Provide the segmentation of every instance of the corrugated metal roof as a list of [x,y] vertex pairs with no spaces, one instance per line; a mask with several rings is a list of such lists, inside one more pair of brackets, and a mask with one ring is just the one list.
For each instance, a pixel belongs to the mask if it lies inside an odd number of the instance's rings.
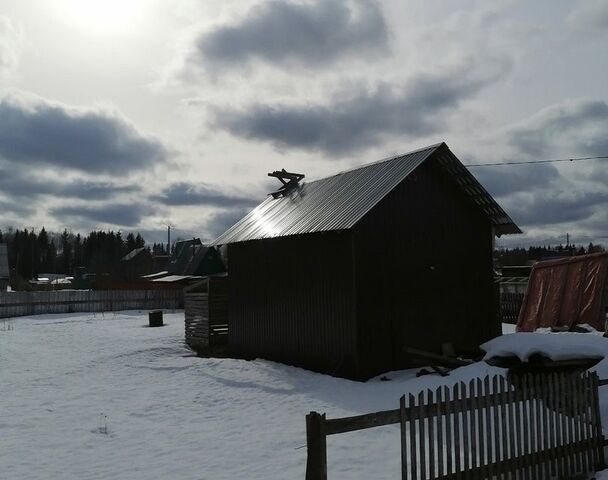
[[2,243],[0,246],[0,278],[9,278],[9,267],[8,260],[7,245]]
[[260,239],[327,231],[350,229],[380,201],[419,166],[436,153],[440,156],[439,164],[449,175],[457,177],[458,183],[465,192],[472,197],[497,228],[497,233],[521,233],[517,227],[486,191],[450,151],[443,142],[399,156],[362,166],[311,182],[305,182],[281,198],[268,198],[214,241],[210,245],[219,245]]

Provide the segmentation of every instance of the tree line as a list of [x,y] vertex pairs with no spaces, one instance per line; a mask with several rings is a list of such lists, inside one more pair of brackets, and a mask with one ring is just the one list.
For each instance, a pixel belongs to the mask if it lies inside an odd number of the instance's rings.
[[569,245],[565,246],[561,245],[553,246],[531,246],[527,248],[507,248],[495,250],[494,257],[498,266],[515,266],[526,265],[531,261],[547,260],[553,258],[568,256],[574,256],[592,253],[605,252],[603,245],[596,245],[589,243],[586,247],[582,245]]
[[78,267],[85,267],[86,272],[100,274],[110,273],[114,271],[123,257],[132,250],[138,248],[147,248],[156,255],[166,255],[166,245],[160,244],[146,245],[145,241],[140,234],[128,233],[124,239],[120,231],[93,231],[86,235],[74,234],[66,230],[60,233],[56,232],[47,232],[44,227],[38,232],[26,229],[9,229],[5,231],[0,230],[0,243],[8,244],[8,258],[11,275],[20,280],[28,280],[36,277],[41,273],[52,273],[73,275]]

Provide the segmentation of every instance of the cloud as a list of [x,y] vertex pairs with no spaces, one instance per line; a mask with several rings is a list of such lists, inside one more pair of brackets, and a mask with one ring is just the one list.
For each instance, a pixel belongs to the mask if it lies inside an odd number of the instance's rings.
[[508,196],[514,193],[541,189],[557,185],[561,177],[557,168],[550,164],[541,164],[539,165],[503,166],[470,168],[473,174],[488,191],[492,195],[496,197]]
[[[492,194],[498,196],[508,212],[517,223],[536,231],[535,235],[555,234],[557,229],[590,236],[605,234],[604,227],[592,226],[592,220],[608,208],[608,160],[592,160],[583,162],[472,168],[473,173]],[[499,136],[507,143],[502,148],[497,140],[494,146],[505,160],[537,161],[546,159],[608,155],[608,140],[605,133],[608,129],[608,104],[602,99],[580,99],[565,101],[545,108],[519,123],[504,128]],[[470,163],[480,163],[476,160]]]
[[166,205],[179,206],[196,205],[227,208],[242,207],[253,207],[259,202],[249,197],[227,193],[204,183],[197,184],[186,182],[178,182],[164,189],[160,195],[154,196],[151,198]]
[[608,204],[608,192],[588,192],[566,193],[551,191],[553,192],[544,192],[540,195],[530,195],[527,200],[521,197],[516,201],[511,201],[509,212],[518,223],[524,226],[550,225],[554,224],[580,222],[590,218],[600,209],[605,209]]
[[[589,156],[608,156],[608,102],[598,99],[580,99],[567,101],[547,107],[529,119],[511,128],[508,133],[508,140],[511,147],[522,156],[536,160],[549,157],[558,158]],[[608,182],[608,160],[598,160],[579,165],[578,175],[585,175],[588,181],[604,183]]]
[[244,208],[235,208],[216,212],[210,215],[206,223],[206,230],[211,239],[215,239],[245,216],[252,209]]
[[584,1],[579,1],[567,17],[567,21],[571,28],[575,30],[587,33],[592,32],[608,32],[608,3],[604,0],[586,0]]
[[401,88],[382,83],[376,89],[352,92],[348,99],[335,99],[325,104],[307,104],[299,105],[279,104],[273,105],[257,104],[241,110],[216,108],[214,112],[214,125],[238,137],[269,142],[280,148],[298,148],[306,150],[319,151],[335,155],[342,155],[377,144],[389,135],[407,138],[414,138],[435,133],[444,127],[444,114],[475,94],[487,85],[497,80],[504,71],[506,64],[500,63],[486,71],[479,71],[469,65],[463,68],[432,74],[420,74],[414,77]]
[[0,217],[3,223],[6,222],[9,216],[13,216],[15,220],[19,219],[23,220],[24,217],[28,217],[34,214],[35,210],[29,202],[25,202],[11,198],[9,199],[4,199],[0,198]]
[[81,179],[76,179],[68,181],[60,181],[48,176],[38,175],[34,176],[25,171],[18,170],[14,168],[0,168],[0,192],[13,197],[34,197],[45,195],[61,198],[78,198],[92,200],[104,200],[116,195],[136,192],[140,190],[140,186],[132,185],[121,185],[110,182],[96,181]]
[[0,157],[23,166],[47,166],[64,168],[91,173],[110,173],[118,175],[152,167],[168,159],[168,151],[158,140],[143,136],[127,121],[116,112],[104,108],[88,109],[71,107],[25,94],[13,94],[0,97]]
[[18,65],[23,41],[23,32],[7,17],[0,15],[0,78],[9,76],[14,73]]
[[578,156],[583,155],[608,155],[608,137],[605,133],[608,129],[608,104],[602,100],[572,100],[547,107],[529,119],[512,128],[509,134],[509,143],[519,151],[533,157],[539,157],[552,154],[557,151],[572,152],[566,155]]
[[50,212],[55,218],[63,220],[66,225],[72,222],[83,222],[99,224],[106,224],[131,227],[137,226],[144,217],[153,213],[152,208],[148,206],[133,203],[125,204],[113,204],[94,206],[87,205],[73,206],[62,206],[51,209]]
[[326,65],[344,57],[358,57],[387,48],[387,28],[379,5],[376,1],[356,0],[349,2],[345,0],[318,0],[312,3],[305,3],[289,1],[269,1],[253,7],[236,23],[220,25],[203,33],[197,38],[195,51],[190,60],[196,63],[241,67],[251,61],[259,60],[272,64],[296,64],[308,66]]

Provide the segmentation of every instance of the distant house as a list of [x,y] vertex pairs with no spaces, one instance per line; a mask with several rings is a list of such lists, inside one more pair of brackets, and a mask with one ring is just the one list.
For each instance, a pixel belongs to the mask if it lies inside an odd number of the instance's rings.
[[200,239],[192,239],[192,240],[176,242],[175,246],[174,253],[169,264],[168,272],[173,275],[180,275],[201,276],[225,272],[225,267],[220,255],[216,248],[203,245]]
[[150,251],[144,247],[134,249],[122,258],[120,262],[120,276],[123,280],[130,281],[135,280],[144,275],[150,274],[153,270],[154,264],[154,260]]
[[9,283],[10,269],[9,271],[8,255],[7,244],[3,243],[0,243],[0,291],[6,291],[7,287]]
[[494,236],[522,232],[444,143],[443,143],[313,181],[300,183],[268,198],[211,244],[215,246],[226,245],[229,262],[228,300],[228,341],[231,354],[247,358],[260,357],[359,380],[412,364],[403,347],[439,353],[444,342],[451,342],[459,352],[476,351],[481,343],[501,333],[494,293],[492,256]]

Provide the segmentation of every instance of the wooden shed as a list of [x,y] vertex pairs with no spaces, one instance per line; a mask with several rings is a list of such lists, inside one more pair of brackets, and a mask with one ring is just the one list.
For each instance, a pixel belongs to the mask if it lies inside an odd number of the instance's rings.
[[501,333],[493,287],[492,257],[494,236],[522,232],[448,148],[443,143],[310,182],[303,182],[270,197],[212,243],[227,246],[229,277],[229,343],[231,354],[248,358],[261,357],[350,378],[365,379],[385,371],[407,367],[411,360],[404,353],[404,346],[439,353],[443,342],[451,342],[460,351],[474,351],[483,342]]
[[226,282],[227,278],[224,274],[206,277],[184,289],[185,331],[185,341],[194,350],[202,354],[208,354],[227,345],[228,321],[227,288]]

